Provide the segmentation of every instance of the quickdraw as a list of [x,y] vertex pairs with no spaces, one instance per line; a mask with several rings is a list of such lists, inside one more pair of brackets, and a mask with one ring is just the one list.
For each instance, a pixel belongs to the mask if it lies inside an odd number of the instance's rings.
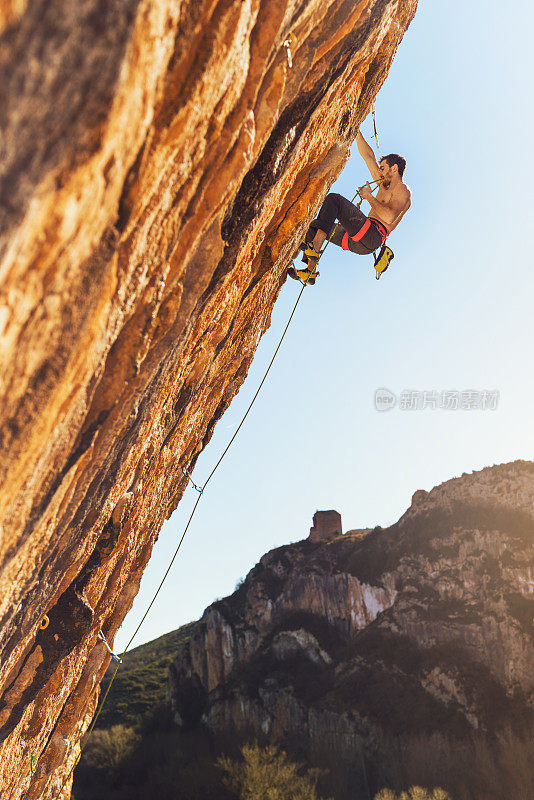
[[106,639],[102,630],[99,631],[99,637],[106,647],[113,660],[120,664],[122,663],[122,658],[115,654],[112,650]]
[[373,102],[372,109],[372,115],[373,121],[374,135],[376,143],[376,149],[379,150],[379,144],[377,128],[376,123],[375,104]]
[[184,476],[188,478],[188,479],[191,483],[194,489],[201,494],[203,493],[204,489],[204,488],[196,484],[193,480],[190,474],[186,469],[182,467],[182,472]]

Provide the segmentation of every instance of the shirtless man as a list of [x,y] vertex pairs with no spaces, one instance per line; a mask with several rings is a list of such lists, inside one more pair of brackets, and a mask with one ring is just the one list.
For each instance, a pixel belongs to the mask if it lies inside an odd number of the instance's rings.
[[374,179],[381,182],[376,197],[372,195],[369,183],[359,189],[360,196],[369,202],[371,209],[369,217],[343,196],[335,193],[328,194],[321,208],[317,219],[312,222],[307,235],[304,250],[304,259],[308,265],[307,269],[297,271],[293,268],[289,270],[290,276],[314,285],[317,274],[316,268],[322,246],[331,233],[337,219],[339,223],[330,241],[346,250],[360,254],[370,254],[382,245],[386,238],[397,226],[411,204],[411,192],[402,179],[406,163],[405,159],[397,154],[384,155],[377,163],[373,150],[359,131],[356,140],[357,146]]

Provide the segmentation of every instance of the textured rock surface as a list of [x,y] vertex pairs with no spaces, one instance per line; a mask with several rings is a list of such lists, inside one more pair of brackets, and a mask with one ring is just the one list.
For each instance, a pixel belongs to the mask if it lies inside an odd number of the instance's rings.
[[325,541],[305,541],[277,549],[265,555],[234,594],[207,609],[194,635],[170,668],[171,695],[177,722],[187,726],[203,721],[216,732],[269,733],[297,749],[305,747],[310,758],[327,748],[349,761],[357,759],[362,737],[372,747],[375,734],[429,733],[433,731],[462,735],[472,730],[490,731],[499,726],[531,719],[534,708],[534,462],[517,462],[490,468],[446,482],[429,492],[416,492],[411,506],[395,526],[366,533],[357,531]]
[[[193,467],[215,424],[242,383],[303,230],[347,160],[348,146],[386,75],[399,42],[414,13],[417,0],[243,0],[160,1],[11,0],[0,7],[0,46],[2,154],[0,165],[0,435],[2,458],[0,465],[0,790],[5,797],[52,798],[77,756],[79,740],[93,713],[108,654],[96,636],[102,627],[110,641],[131,604],[160,526],[175,508],[184,488],[182,466]],[[284,43],[292,32],[291,65]],[[48,629],[38,630],[44,614],[50,617]],[[354,581],[355,603],[361,589]]]

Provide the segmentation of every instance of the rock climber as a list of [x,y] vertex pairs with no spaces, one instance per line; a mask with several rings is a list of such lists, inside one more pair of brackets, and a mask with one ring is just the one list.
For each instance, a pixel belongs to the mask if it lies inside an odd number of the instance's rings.
[[323,202],[317,218],[311,224],[302,247],[304,251],[303,259],[308,265],[306,269],[297,270],[293,267],[287,271],[290,276],[305,283],[314,284],[319,274],[316,270],[323,243],[331,234],[337,219],[339,223],[330,241],[344,249],[359,254],[370,254],[382,245],[387,237],[397,226],[411,204],[411,193],[403,178],[406,162],[402,156],[393,153],[382,157],[377,161],[371,147],[359,131],[356,140],[359,152],[368,167],[375,182],[379,182],[379,188],[375,198],[368,182],[358,190],[361,198],[368,201],[371,207],[370,215],[366,216],[358,207],[338,193],[329,193]]

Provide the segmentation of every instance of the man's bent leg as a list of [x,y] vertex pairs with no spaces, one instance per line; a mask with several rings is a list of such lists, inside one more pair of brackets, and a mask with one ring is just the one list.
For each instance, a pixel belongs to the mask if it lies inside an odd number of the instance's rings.
[[329,193],[325,199],[322,205],[317,218],[312,223],[309,230],[309,234],[319,229],[325,233],[327,238],[332,232],[337,219],[351,236],[355,235],[367,221],[367,216],[355,205],[350,201],[341,195],[336,193]]
[[[334,228],[336,219],[338,218],[342,210],[342,202],[346,199],[336,193],[329,193],[326,197],[322,205],[317,218],[310,227],[310,232],[315,231],[314,237],[312,241],[312,245],[315,250],[319,252],[327,236],[330,236]],[[317,260],[308,258],[308,264],[311,271],[315,271]]]
[[326,232],[320,229],[318,229],[316,234],[313,240],[313,246],[316,251],[319,252],[326,238]]
[[368,217],[355,205],[344,197],[338,194],[337,209],[338,211],[337,218],[343,227],[348,233],[350,237],[356,235],[367,221]]
[[340,219],[343,207],[343,201],[347,202],[342,195],[335,193],[329,193],[324,200],[318,215],[317,219],[314,224],[328,236],[330,235],[334,227],[336,219]]
[[[313,239],[313,246],[315,250],[319,251],[327,237],[331,236],[337,218],[349,236],[356,235],[367,220],[367,216],[356,206],[350,201],[338,193],[329,193],[322,204],[319,214],[310,227],[310,232],[315,231],[315,235]],[[366,248],[362,248],[362,252],[369,252]]]

